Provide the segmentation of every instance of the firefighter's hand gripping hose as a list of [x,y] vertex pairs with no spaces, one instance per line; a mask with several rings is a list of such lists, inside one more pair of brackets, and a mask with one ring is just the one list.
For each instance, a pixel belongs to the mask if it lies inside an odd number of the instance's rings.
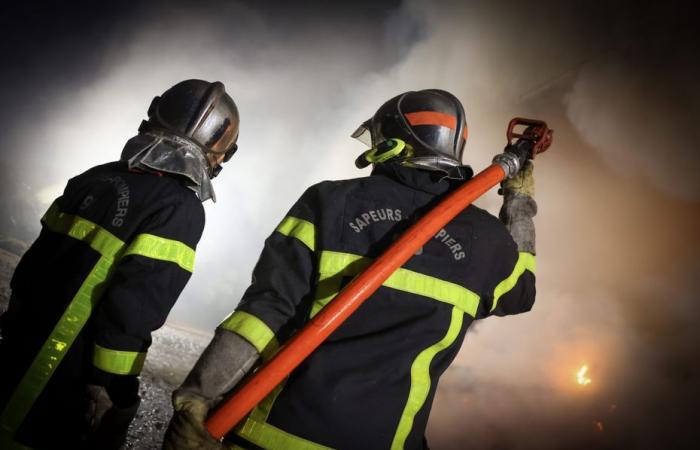
[[174,398],[174,405],[175,413],[166,433],[163,444],[163,450],[199,449],[212,450],[224,450],[227,448],[217,440],[211,436],[205,427],[204,422],[209,408],[206,401],[194,395],[181,395]]
[[499,192],[504,198],[502,207],[499,213],[499,217],[508,230],[516,244],[519,252],[526,252],[532,254],[536,254],[534,217],[537,212],[537,205],[534,199],[535,186],[533,172],[533,164],[530,160],[526,162],[522,169],[513,177],[503,181]]
[[[505,152],[496,156],[493,163],[451,194],[411,227],[362,273],[355,278],[301,330],[297,333],[230,398],[219,407],[206,421],[206,427],[213,437],[220,439],[238,423],[331,334],[368,298],[373,294],[392,273],[407,261],[444,226],[475,200],[505,179],[514,177],[529,159],[533,159],[536,154],[544,152],[552,143],[552,132],[543,121],[515,118],[510,122],[507,132],[508,144]],[[514,131],[517,126],[527,127],[521,134]]]

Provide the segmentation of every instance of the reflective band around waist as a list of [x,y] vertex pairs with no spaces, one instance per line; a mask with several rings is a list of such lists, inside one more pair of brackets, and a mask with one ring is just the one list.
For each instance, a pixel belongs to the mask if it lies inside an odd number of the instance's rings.
[[119,375],[138,375],[142,370],[146,356],[145,352],[124,351],[109,349],[95,344],[93,350],[93,365],[98,368],[106,372]]
[[126,250],[124,256],[131,255],[138,255],[153,259],[171,262],[176,264],[183,269],[190,272],[194,270],[195,251],[185,244],[179,241],[164,238],[149,234],[144,233],[138,235]]
[[291,216],[287,216],[280,224],[277,228],[276,231],[284,235],[298,239],[312,251],[315,251],[315,227],[313,223],[302,219]]
[[[426,297],[435,300],[453,305],[474,318],[480,299],[479,295],[460,285],[407,269],[399,268],[384,282],[382,286]],[[330,251],[321,251],[319,266],[320,279],[319,286],[332,284],[327,280],[336,275],[347,276],[356,276],[369,266],[373,260],[369,258],[353,254]],[[325,291],[322,296],[317,296],[316,305],[314,305],[314,313],[327,304],[337,292],[332,295]]]
[[269,450],[331,450],[333,449],[307,440],[291,434],[269,424],[263,422],[259,422],[249,418],[234,432],[257,446]]
[[278,347],[278,343],[273,332],[264,322],[253,315],[243,311],[233,311],[219,326],[219,327],[236,333],[245,339],[256,348],[257,352],[266,357],[270,351],[276,351]]
[[399,422],[398,427],[391,446],[391,450],[399,450],[404,448],[405,442],[412,429],[415,417],[424,405],[431,388],[430,368],[432,361],[437,354],[453,344],[458,336],[463,324],[463,313],[453,306],[450,324],[445,335],[440,341],[421,351],[414,361],[411,367],[411,385],[408,398]]
[[519,257],[511,274],[497,285],[494,291],[493,300],[491,311],[495,310],[498,302],[501,297],[514,288],[518,280],[527,269],[534,274],[536,270],[536,260],[533,254],[526,252],[520,252]]

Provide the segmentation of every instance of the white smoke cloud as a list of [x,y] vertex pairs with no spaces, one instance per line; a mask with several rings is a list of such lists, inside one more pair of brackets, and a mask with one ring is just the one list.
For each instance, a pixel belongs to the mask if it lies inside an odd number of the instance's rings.
[[[692,219],[698,217],[697,203],[674,203],[677,196],[691,198],[698,193],[698,177],[673,175],[697,171],[699,160],[675,138],[684,133],[671,100],[649,86],[649,76],[631,82],[626,64],[599,61],[588,37],[578,35],[576,9],[514,4],[406,1],[388,17],[373,21],[379,33],[335,19],[282,28],[254,8],[235,3],[144,12],[135,27],[106,49],[100,73],[76,92],[57,92],[45,120],[17,139],[27,157],[16,162],[20,173],[45,160],[45,186],[35,186],[39,201],[47,205],[69,177],[96,164],[115,159],[144,116],[152,97],[183,78],[221,79],[242,111],[240,150],[215,182],[219,203],[206,205],[207,225],[197,252],[196,271],[169,319],[210,329],[234,308],[246,287],[265,238],[306,187],[321,180],[363,176],[352,164],[364,147],[347,136],[384,101],[403,91],[437,87],[454,92],[465,104],[470,133],[464,160],[479,170],[503,147],[505,126],[512,116],[536,115],[556,126],[554,148],[537,160],[539,298],[532,313],[515,318],[491,319],[477,325],[452,369],[445,375],[429,428],[433,448],[623,448],[625,426],[646,437],[649,420],[644,409],[665,394],[672,405],[680,399],[679,388],[659,367],[668,346],[682,367],[690,352],[678,342],[697,341],[687,325],[666,341],[645,324],[674,329],[683,315],[692,316],[698,309],[682,293],[670,292],[670,260],[680,267],[700,251]],[[590,365],[593,383],[586,392],[576,387],[573,376],[582,363]],[[501,200],[493,191],[478,202],[495,213]],[[628,366],[641,359],[641,382],[625,382],[634,375]],[[659,432],[636,448],[650,448],[667,436]],[[664,411],[672,420],[684,421],[666,405]],[[599,420],[606,426],[602,439],[593,422]],[[639,284],[637,280],[659,278],[659,285]],[[648,343],[661,347],[648,360]],[[620,175],[637,178],[632,185],[620,182]],[[589,146],[598,150],[600,157],[587,153]],[[645,199],[657,201],[652,211]]]
[[[101,75],[75,93],[61,95],[42,130],[24,144],[29,148],[54,148],[56,157],[50,160],[53,178],[52,186],[41,190],[40,201],[48,206],[49,198],[59,194],[65,179],[92,166],[115,158],[144,115],[151,98],[179,80],[188,78],[221,79],[238,104],[242,116],[240,150],[215,183],[219,202],[206,204],[207,226],[198,250],[197,271],[170,318],[211,327],[234,307],[249,282],[250,272],[267,236],[306,187],[324,179],[350,178],[367,174],[354,169],[353,160],[364,147],[347,136],[385,100],[403,91],[435,87],[451,90],[465,100],[471,132],[466,159],[477,167],[485,167],[504,144],[503,130],[512,113],[510,105],[524,87],[540,84],[540,74],[526,76],[502,70],[496,51],[500,42],[495,29],[457,4],[446,3],[452,10],[439,10],[417,2],[408,2],[382,23],[384,42],[365,36],[362,30],[337,33],[332,23],[291,33],[276,29],[263,15],[244,5],[231,3],[224,7],[177,10],[159,14],[157,20],[146,14],[133,33],[106,49]],[[481,201],[487,206],[495,206],[500,200],[494,195]],[[389,51],[398,52],[403,58],[377,56]],[[35,161],[35,154],[29,153],[25,161]],[[226,27],[235,22],[233,31]]]
[[[187,321],[203,327],[212,327],[234,308],[250,280],[250,273],[267,236],[306,187],[323,179],[361,176],[352,166],[356,155],[364,149],[348,136],[378,102],[367,97],[368,108],[359,113],[351,109],[364,77],[373,73],[372,58],[364,57],[366,41],[349,42],[346,35],[333,37],[330,28],[319,27],[314,33],[286,36],[255,11],[239,4],[229,4],[224,8],[176,11],[159,16],[157,23],[147,20],[131,35],[108,50],[104,56],[104,73],[91,84],[60,99],[42,129],[24,144],[29,148],[55,148],[55,152],[49,163],[54,183],[41,189],[37,199],[45,207],[61,192],[66,179],[94,165],[116,159],[124,143],[135,131],[152,97],[182,79],[197,78],[223,81],[242,113],[240,150],[215,182],[219,203],[206,203],[207,227],[198,248],[197,271],[171,316],[174,320]],[[253,41],[254,49],[247,48],[239,40],[246,37]],[[24,164],[35,163],[37,154],[28,153]],[[226,25],[236,23],[235,34],[227,33]]]
[[700,172],[700,160],[695,149],[698,134],[693,124],[685,120],[678,120],[679,112],[687,111],[687,105],[698,105],[697,89],[685,90],[685,84],[673,85],[669,82],[660,87],[659,82],[670,81],[667,77],[655,78],[641,70],[632,70],[621,61],[597,60],[586,65],[581,71],[567,100],[567,115],[585,141],[600,153],[601,157],[621,176],[647,179],[663,191],[685,199],[696,199],[700,193],[700,177],[689,175]]

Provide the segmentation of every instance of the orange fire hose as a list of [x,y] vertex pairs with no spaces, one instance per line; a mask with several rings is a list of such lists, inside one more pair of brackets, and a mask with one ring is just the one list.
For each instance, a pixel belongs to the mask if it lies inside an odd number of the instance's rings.
[[[372,295],[393,272],[407,261],[444,226],[475,200],[504,179],[506,172],[501,163],[493,163],[447,197],[411,227],[362,273],[352,280],[346,287],[297,333],[230,398],[217,409],[206,421],[206,427],[214,438],[220,439],[237,424],[355,311],[368,298]],[[545,150],[551,142],[551,132],[543,122],[517,118],[512,120],[508,131],[509,143],[514,123],[522,125],[535,125],[540,127],[525,135],[516,135],[521,138],[529,138],[535,143],[531,156]]]

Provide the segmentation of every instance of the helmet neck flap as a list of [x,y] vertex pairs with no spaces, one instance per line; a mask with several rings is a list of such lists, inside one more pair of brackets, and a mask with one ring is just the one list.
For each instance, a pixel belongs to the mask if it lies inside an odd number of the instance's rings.
[[211,168],[206,158],[199,147],[190,140],[164,131],[153,130],[141,133],[129,140],[122,151],[121,160],[126,161],[130,169],[139,169],[149,172],[156,171],[182,177],[187,187],[195,192],[202,203],[210,198],[216,203],[216,197],[209,173]]

